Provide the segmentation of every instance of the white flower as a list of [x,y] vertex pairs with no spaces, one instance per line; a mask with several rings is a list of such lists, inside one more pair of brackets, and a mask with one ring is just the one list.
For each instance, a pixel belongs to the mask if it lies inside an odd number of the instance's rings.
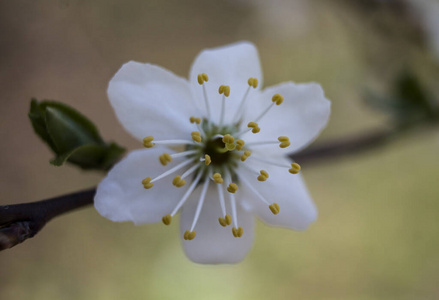
[[[254,213],[269,224],[302,230],[316,219],[316,209],[300,175],[300,166],[288,160],[287,155],[296,152],[311,142],[327,123],[330,112],[330,102],[326,99],[320,86],[316,83],[300,84],[288,82],[261,90],[262,76],[257,49],[247,41],[204,51],[194,60],[188,81],[156,65],[127,62],[109,82],[108,96],[122,125],[135,137],[142,141],[147,149],[133,151],[112,169],[98,187],[95,199],[95,207],[101,215],[114,221],[131,221],[137,224],[160,222],[169,225],[175,214],[181,210],[180,231],[186,255],[193,261],[200,263],[234,263],[242,260],[250,248],[253,240]],[[181,152],[173,150],[180,146]]]

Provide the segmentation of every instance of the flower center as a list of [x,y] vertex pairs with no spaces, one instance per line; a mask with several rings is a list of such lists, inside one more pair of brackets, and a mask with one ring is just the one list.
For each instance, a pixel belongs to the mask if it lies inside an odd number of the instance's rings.
[[[296,163],[292,163],[291,166],[253,155],[251,149],[263,145],[277,144],[281,148],[287,148],[290,144],[289,138],[284,135],[269,141],[262,141],[246,143],[245,136],[249,134],[256,134],[260,132],[258,122],[276,105],[280,105],[284,99],[280,94],[273,95],[272,101],[255,119],[248,123],[246,127],[241,128],[245,104],[252,89],[256,89],[259,81],[255,78],[248,79],[248,86],[234,115],[232,124],[224,124],[225,102],[231,91],[229,86],[222,85],[218,88],[218,92],[221,97],[221,111],[218,125],[211,122],[211,113],[205,84],[210,78],[204,73],[198,75],[198,83],[202,86],[206,112],[206,116],[202,117],[190,116],[189,121],[198,129],[190,134],[191,138],[186,140],[163,140],[155,141],[151,135],[143,139],[143,143],[146,148],[150,148],[157,144],[165,145],[184,146],[185,150],[174,154],[164,153],[158,157],[160,162],[164,167],[175,160],[184,160],[155,178],[147,177],[141,181],[145,189],[151,189],[155,182],[183,170],[183,172],[173,178],[172,183],[175,187],[180,188],[186,185],[186,180],[191,181],[189,187],[172,212],[164,216],[162,220],[164,224],[169,225],[173,217],[185,203],[197,186],[201,186],[201,192],[191,228],[184,233],[184,240],[192,240],[196,235],[195,229],[209,186],[212,182],[217,185],[218,200],[223,214],[218,219],[219,224],[224,227],[233,224],[232,233],[234,237],[241,237],[243,233],[243,228],[239,226],[236,205],[235,195],[242,185],[254,193],[257,199],[267,205],[271,212],[276,215],[281,211],[279,205],[266,199],[244,174],[253,174],[260,183],[269,180],[269,173],[265,170],[256,170],[251,167],[251,160],[258,161],[271,165],[283,167],[292,174],[299,174],[300,166]],[[226,209],[225,193],[228,193],[230,212]]]
[[203,152],[210,156],[212,163],[213,167],[220,167],[226,165],[230,162],[232,157],[232,153],[225,148],[225,144],[222,140],[221,138],[216,138],[214,139],[208,140],[205,144],[203,150]]

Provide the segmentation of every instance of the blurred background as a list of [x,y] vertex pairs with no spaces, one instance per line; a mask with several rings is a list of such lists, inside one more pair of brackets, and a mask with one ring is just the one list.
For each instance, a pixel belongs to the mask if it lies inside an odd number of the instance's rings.
[[[187,76],[193,59],[201,49],[249,39],[259,47],[265,87],[282,81],[319,82],[332,102],[332,115],[328,126],[315,144],[352,137],[394,126],[397,113],[369,104],[393,93],[396,78],[408,71],[429,96],[431,107],[438,104],[439,54],[439,2],[435,0],[270,0],[167,1],[149,0],[42,1],[0,0],[0,138],[0,204],[13,204],[44,199],[95,186],[104,177],[103,173],[82,171],[72,166],[53,167],[48,162],[54,156],[34,133],[27,116],[31,97],[61,101],[75,107],[95,122],[103,137],[135,150],[141,146],[124,131],[114,115],[106,96],[107,82],[124,62],[133,60],[161,65],[181,76]],[[438,225],[439,195],[439,129],[421,120],[420,125],[386,145],[337,158],[314,160],[302,164],[303,174],[319,210],[319,220],[303,233],[265,226],[258,221],[254,246],[244,261],[238,265],[208,266],[194,264],[186,258],[180,245],[177,225],[167,229],[161,224],[137,227],[129,223],[113,223],[103,218],[91,207],[58,218],[49,223],[36,237],[0,254],[0,299],[323,299],[439,299],[439,229]]]

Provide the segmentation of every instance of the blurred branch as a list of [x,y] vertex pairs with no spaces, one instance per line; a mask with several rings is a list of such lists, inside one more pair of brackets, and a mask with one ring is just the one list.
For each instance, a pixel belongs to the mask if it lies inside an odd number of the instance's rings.
[[320,144],[290,156],[295,160],[301,163],[312,161],[339,157],[348,154],[357,154],[360,152],[381,146],[389,142],[399,131],[390,129],[383,130],[379,130],[347,138],[341,138],[337,140]]
[[78,208],[92,204],[95,193],[95,189],[93,188],[88,190],[61,196],[46,200],[30,203],[0,206],[0,251],[13,247],[18,244],[35,235],[45,226],[45,224],[55,217]]

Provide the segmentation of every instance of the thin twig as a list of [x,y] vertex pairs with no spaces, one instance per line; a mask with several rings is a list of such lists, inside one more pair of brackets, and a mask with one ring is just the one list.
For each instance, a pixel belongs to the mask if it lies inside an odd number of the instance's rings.
[[53,218],[60,215],[75,209],[92,204],[95,193],[95,188],[46,200],[36,202],[13,205],[8,205],[0,206],[0,251],[10,248],[37,234],[44,226],[48,222]]

